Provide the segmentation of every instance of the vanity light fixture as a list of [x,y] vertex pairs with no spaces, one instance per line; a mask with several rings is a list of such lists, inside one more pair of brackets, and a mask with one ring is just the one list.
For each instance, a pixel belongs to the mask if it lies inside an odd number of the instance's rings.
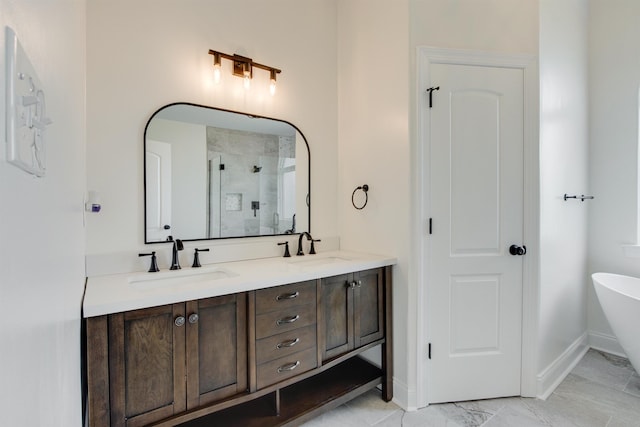
[[250,58],[235,54],[231,55],[209,49],[208,53],[214,57],[214,79],[217,84],[220,80],[221,76],[221,59],[224,58],[233,61],[233,75],[241,77],[244,79],[244,85],[245,89],[249,89],[251,84],[251,80],[253,77],[253,69],[256,68],[262,69],[270,73],[270,93],[274,96],[276,89],[276,74],[281,73],[282,70],[255,62]]

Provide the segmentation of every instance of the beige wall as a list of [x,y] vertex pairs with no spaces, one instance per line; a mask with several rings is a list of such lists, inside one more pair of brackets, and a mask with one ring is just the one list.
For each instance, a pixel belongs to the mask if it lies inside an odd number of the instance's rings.
[[[144,126],[152,113],[165,104],[182,101],[262,115],[291,121],[305,134],[310,146],[312,167],[313,227],[314,236],[337,236],[336,193],[338,178],[335,172],[337,164],[336,2],[323,0],[266,2],[261,0],[234,2],[219,0],[206,1],[92,0],[87,4],[87,186],[102,194],[103,214],[89,218],[87,229],[87,253],[91,255],[115,252],[131,252],[132,256],[143,249],[143,155],[142,150]],[[207,53],[209,49],[252,57],[257,62],[280,68],[277,94],[273,97],[268,94],[268,72],[255,70],[251,90],[244,91],[241,80],[225,70],[220,84],[213,84],[212,56]],[[225,67],[231,66],[229,61],[223,61]]]
[[[638,164],[640,84],[640,27],[637,20],[640,15],[640,2],[633,0],[621,0],[599,1],[590,1],[589,25],[589,43],[590,147],[589,170],[590,190],[596,197],[589,205],[589,272],[609,272],[640,277],[640,264],[636,247],[635,256],[626,256],[622,245],[640,245],[638,224],[639,212]],[[610,351],[621,351],[600,306],[589,277],[589,327],[592,339],[597,345]]]
[[0,426],[30,426],[77,427],[81,425],[80,330],[80,308],[84,285],[84,252],[83,201],[85,190],[85,131],[84,112],[85,88],[85,0],[0,0],[0,71],[3,93],[5,78],[5,26],[10,26],[16,33],[44,88],[48,115],[54,122],[46,130],[47,170],[44,178],[36,178],[5,162],[5,99],[3,95],[0,110],[0,133],[3,139],[0,150],[0,315]]
[[[341,245],[344,249],[392,255],[398,257],[398,264],[394,269],[394,362],[395,400],[407,407],[410,378],[415,370],[413,340],[407,335],[410,318],[406,311],[412,306],[409,302],[408,270],[410,234],[410,163],[408,75],[409,52],[408,37],[408,0],[350,0],[338,2],[338,82],[339,184],[337,196],[337,209],[339,213]],[[351,205],[352,190],[364,184],[369,185],[368,203],[364,209],[358,211]]]
[[539,394],[544,394],[555,382],[554,371],[567,369],[561,361],[565,352],[574,356],[585,348],[587,324],[587,225],[589,202],[564,201],[563,194],[588,194],[588,188],[588,32],[588,1],[584,0],[541,0],[540,5],[540,180],[540,270],[538,348],[538,373],[546,373],[539,380]]

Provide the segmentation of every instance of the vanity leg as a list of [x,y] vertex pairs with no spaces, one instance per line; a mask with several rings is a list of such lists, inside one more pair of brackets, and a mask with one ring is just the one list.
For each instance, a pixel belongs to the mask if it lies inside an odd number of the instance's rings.
[[385,342],[382,346],[381,350],[382,354],[382,368],[383,372],[382,385],[382,399],[388,402],[392,400],[393,396],[393,348],[392,307],[392,272],[391,267],[385,267],[385,280],[384,303],[384,314]]
[[280,397],[280,389],[277,389],[275,392],[275,402],[276,416],[279,416],[280,414],[280,406],[281,402]]

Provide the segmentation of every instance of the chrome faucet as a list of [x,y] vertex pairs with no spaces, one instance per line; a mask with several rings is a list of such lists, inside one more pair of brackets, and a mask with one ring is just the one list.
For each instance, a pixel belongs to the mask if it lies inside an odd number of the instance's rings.
[[304,236],[306,236],[308,240],[313,242],[313,238],[312,237],[309,233],[305,231],[300,234],[298,243],[297,256],[303,256],[304,254],[302,246],[302,241]]
[[179,259],[178,252],[184,249],[182,241],[179,239],[174,240],[172,236],[168,236],[167,241],[173,243],[172,254],[172,261],[171,265],[170,270],[177,270],[182,268],[179,263]]

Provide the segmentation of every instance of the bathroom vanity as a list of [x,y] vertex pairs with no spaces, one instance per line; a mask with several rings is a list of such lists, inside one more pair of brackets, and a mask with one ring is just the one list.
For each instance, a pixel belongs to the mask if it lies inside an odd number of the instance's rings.
[[[395,258],[339,251],[317,255],[291,258],[275,258],[214,264],[197,269],[89,277],[83,307],[85,319],[89,425],[94,427],[113,426],[269,426],[296,425],[380,385],[383,399],[389,401],[392,397],[391,269]],[[379,346],[382,366],[377,366],[358,356],[364,351]]]

